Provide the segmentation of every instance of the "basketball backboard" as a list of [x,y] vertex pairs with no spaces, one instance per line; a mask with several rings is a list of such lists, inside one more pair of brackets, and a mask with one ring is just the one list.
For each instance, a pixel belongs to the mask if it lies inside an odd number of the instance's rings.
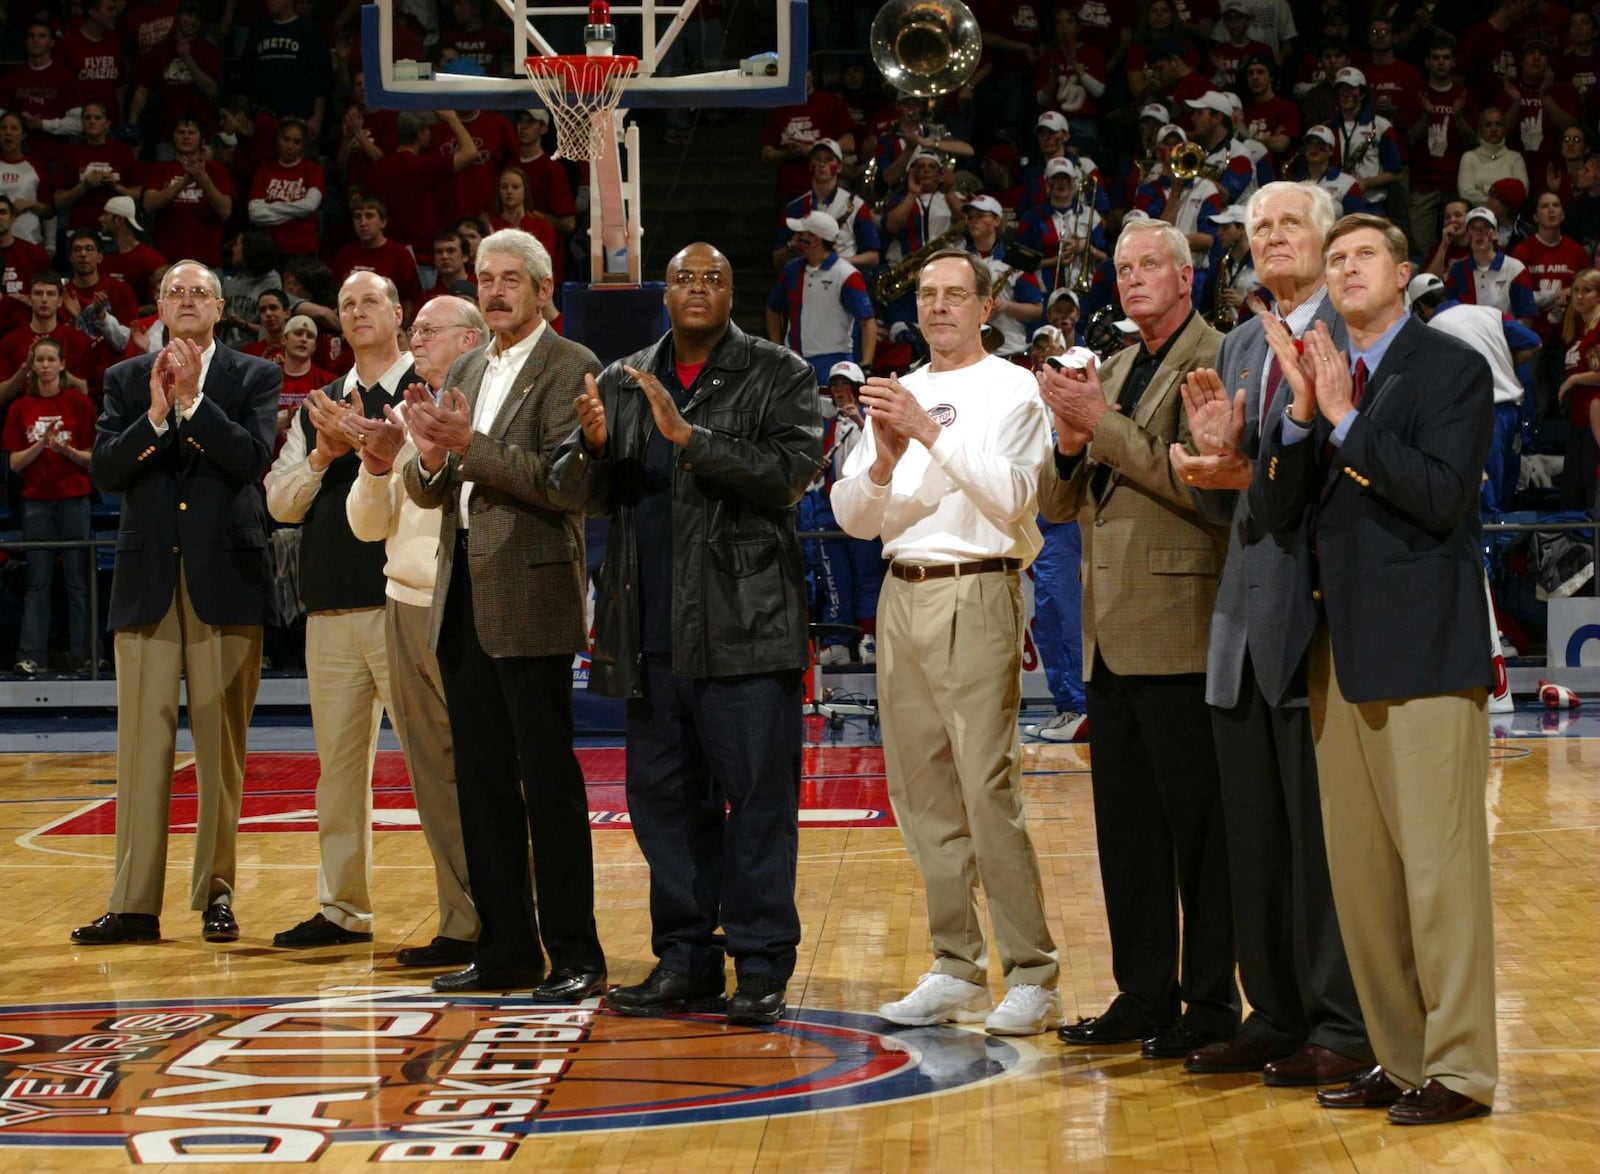
[[[762,55],[723,69],[666,76],[659,71],[669,49],[692,19],[698,0],[667,2],[643,1],[612,5],[610,12],[619,35],[618,51],[638,55],[641,68],[622,99],[623,108],[774,107],[805,102],[808,46],[808,0],[770,0],[775,10],[774,41]],[[511,30],[510,72],[500,76],[440,72],[425,63],[395,58],[394,13],[403,0],[377,0],[362,7],[362,30],[366,101],[372,108],[405,110],[470,109],[516,110],[540,106],[521,67],[527,56],[584,53],[581,43],[568,44],[575,26],[579,37],[588,14],[587,3],[556,6],[534,0],[494,0],[488,16]]]

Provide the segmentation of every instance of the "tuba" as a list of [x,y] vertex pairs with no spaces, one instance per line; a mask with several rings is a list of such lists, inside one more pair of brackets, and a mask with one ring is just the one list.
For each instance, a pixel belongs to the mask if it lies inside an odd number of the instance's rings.
[[982,34],[973,12],[960,0],[890,0],[878,10],[870,29],[870,47],[873,60],[886,82],[900,92],[921,97],[938,97],[963,86],[977,68],[982,50]]

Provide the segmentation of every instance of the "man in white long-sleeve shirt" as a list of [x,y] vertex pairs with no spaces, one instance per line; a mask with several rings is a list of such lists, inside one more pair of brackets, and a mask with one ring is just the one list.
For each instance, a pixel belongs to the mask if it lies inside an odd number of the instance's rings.
[[[881,1007],[879,1015],[903,1025],[983,1021],[990,1034],[1031,1035],[1050,1029],[1058,1017],[1058,957],[1046,922],[1038,864],[1023,815],[1019,730],[1023,612],[1020,573],[1042,547],[1035,516],[1039,473],[1050,457],[1050,427],[1032,377],[1023,369],[985,354],[979,332],[993,305],[989,269],[963,250],[942,250],[919,271],[918,320],[933,355],[929,365],[901,379],[871,379],[860,392],[871,425],[832,493],[838,524],[857,538],[881,537],[891,565],[879,602],[879,682],[886,765],[894,814],[926,885],[935,964],[907,997]],[[986,892],[1008,993],[993,1012],[987,984],[987,949],[976,899],[975,877]]]
[[[456,787],[452,737],[438,662],[428,640],[440,527],[439,510],[424,508],[411,501],[393,470],[417,453],[405,430],[402,406],[377,418],[353,412],[343,421],[353,436],[360,437],[361,469],[345,501],[347,520],[356,539],[386,543],[386,601],[384,629],[393,720],[409,773],[420,822],[434,862],[439,913],[438,933],[428,945],[401,948],[396,961],[408,967],[460,967],[472,962],[480,922],[471,898]],[[417,374],[437,393],[454,360],[481,345],[488,330],[476,305],[461,297],[441,295],[420,310],[410,332],[411,354]]]

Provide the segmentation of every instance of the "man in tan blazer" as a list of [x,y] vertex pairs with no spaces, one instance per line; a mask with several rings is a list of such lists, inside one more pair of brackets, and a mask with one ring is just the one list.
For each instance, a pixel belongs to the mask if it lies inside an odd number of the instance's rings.
[[[571,661],[586,646],[583,520],[552,502],[548,487],[552,455],[577,424],[574,401],[601,364],[590,350],[555,335],[541,315],[552,294],[550,258],[536,238],[516,230],[501,230],[478,246],[479,307],[495,339],[453,364],[438,402],[421,385],[408,388],[406,419],[418,452],[402,469],[407,494],[423,508],[443,507],[429,639],[437,654],[449,710],[469,880],[481,924],[472,966],[434,979],[438,991],[501,990],[532,985],[535,1002],[569,1002],[596,994],[605,980],[605,962],[595,927],[593,865],[584,779],[572,748]],[[528,857],[530,836],[534,859],[531,889]]]
[[[1190,442],[1180,391],[1187,371],[1214,364],[1221,339],[1192,309],[1189,246],[1182,232],[1162,222],[1135,220],[1124,226],[1115,253],[1119,300],[1140,332],[1140,343],[1114,356],[1103,371],[1046,370],[1040,389],[1055,418],[1056,456],[1041,478],[1040,504],[1050,521],[1079,520],[1084,535],[1084,646],[1097,838],[1118,995],[1105,1014],[1059,1028],[1063,1042],[1090,1045],[1142,1041],[1146,1058],[1181,1058],[1202,1045],[1232,1036],[1239,1025],[1223,816],[1204,687],[1209,625],[1226,546],[1226,529],[1205,522],[1169,464],[1168,444]],[[1180,969],[1178,902],[1184,910]]]

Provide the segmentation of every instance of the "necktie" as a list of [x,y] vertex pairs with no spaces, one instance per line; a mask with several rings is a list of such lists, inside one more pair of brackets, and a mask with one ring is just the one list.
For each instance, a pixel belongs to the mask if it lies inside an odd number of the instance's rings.
[[1364,359],[1358,359],[1352,374],[1353,381],[1352,398],[1352,403],[1355,408],[1359,408],[1361,404],[1367,384],[1368,371]]
[[1266,379],[1262,410],[1260,419],[1263,427],[1270,414],[1276,393],[1282,380],[1282,368],[1275,351],[1272,355]]

